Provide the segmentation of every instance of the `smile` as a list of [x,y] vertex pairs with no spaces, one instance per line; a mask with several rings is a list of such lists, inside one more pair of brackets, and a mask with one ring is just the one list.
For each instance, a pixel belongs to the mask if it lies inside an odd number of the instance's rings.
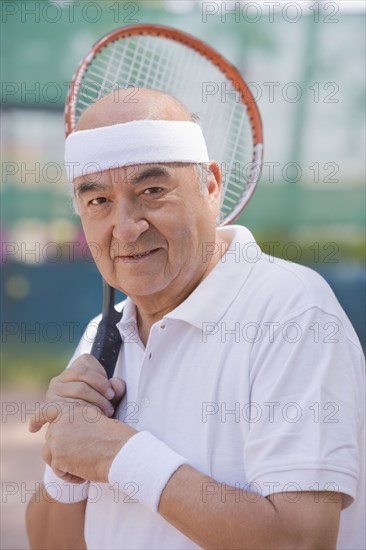
[[147,251],[139,255],[135,255],[131,256],[133,259],[139,259],[151,253],[149,252],[151,251]]
[[114,260],[114,261],[119,262],[119,261],[127,263],[133,263],[141,261],[154,255],[158,250],[159,249],[154,249],[147,251],[143,252],[140,254],[125,256],[117,256]]

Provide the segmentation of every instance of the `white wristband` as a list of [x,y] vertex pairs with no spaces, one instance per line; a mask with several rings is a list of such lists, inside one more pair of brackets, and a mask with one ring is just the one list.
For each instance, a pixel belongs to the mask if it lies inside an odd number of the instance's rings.
[[88,498],[88,491],[89,481],[79,484],[66,482],[57,476],[53,471],[50,466],[46,464],[43,482],[46,490],[50,497],[59,502],[64,503],[75,503],[84,500]]
[[147,431],[142,431],[131,437],[118,453],[112,463],[109,471],[108,480],[111,486],[117,484],[119,490],[129,489],[132,483],[136,484],[137,488],[136,498],[143,504],[155,512],[157,512],[161,495],[167,483],[174,472],[182,465],[187,463],[186,459],[171,449],[164,443]]

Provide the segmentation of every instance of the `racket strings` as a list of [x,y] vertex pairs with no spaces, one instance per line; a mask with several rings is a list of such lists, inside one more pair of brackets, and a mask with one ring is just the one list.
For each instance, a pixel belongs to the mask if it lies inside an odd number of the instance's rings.
[[[76,122],[84,110],[93,102],[119,88],[136,87],[153,88],[170,94],[178,98],[190,111],[198,116],[206,139],[210,157],[218,161],[223,173],[222,218],[227,219],[241,200],[243,201],[252,182],[246,175],[253,160],[254,141],[252,127],[248,118],[247,107],[243,102],[239,91],[225,73],[200,53],[176,41],[154,36],[143,36],[129,37],[109,43],[94,57],[84,72],[75,106],[75,116]],[[216,92],[209,93],[210,85]],[[133,98],[131,91],[131,103]]]

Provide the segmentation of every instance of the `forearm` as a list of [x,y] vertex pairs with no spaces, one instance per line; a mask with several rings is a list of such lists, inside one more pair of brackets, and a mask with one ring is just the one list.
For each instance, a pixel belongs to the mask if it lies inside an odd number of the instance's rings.
[[[329,510],[329,514],[325,515],[323,509],[314,510],[314,499],[312,493],[302,493],[302,502],[300,507],[293,503],[284,503],[281,495],[276,499],[265,498],[216,482],[211,478],[200,473],[189,466],[183,465],[171,477],[162,494],[159,506],[159,513],[170,523],[201,547],[208,549],[221,549],[225,548],[258,550],[269,549],[298,549],[335,548],[337,536],[338,522],[333,519],[334,510]],[[337,509],[341,507],[339,502]]]
[[60,503],[52,499],[47,493],[43,485],[40,489],[32,498],[28,506],[26,513],[26,524],[30,548],[36,550],[54,550],[58,549],[69,550],[82,550],[86,549],[84,537],[84,527],[86,500],[71,504],[66,504]]
[[229,487],[217,483],[213,479],[198,472],[187,465],[183,465],[171,478],[162,494],[159,507],[159,513],[179,530],[203,548],[241,548],[274,548],[273,532],[277,519],[276,511],[271,502],[262,497],[255,502],[245,502],[241,491],[232,487],[233,493],[225,492]]

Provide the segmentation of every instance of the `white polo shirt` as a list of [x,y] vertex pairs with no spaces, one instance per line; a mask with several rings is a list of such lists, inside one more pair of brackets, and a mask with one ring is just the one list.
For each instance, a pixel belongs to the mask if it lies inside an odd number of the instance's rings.
[[[282,492],[284,497],[295,502],[301,499],[301,491],[335,491],[344,493],[338,549],[365,549],[364,520],[365,485],[364,474],[364,449],[363,354],[355,332],[327,283],[317,274],[308,268],[262,254],[249,230],[240,226],[231,226],[218,230],[231,233],[231,247],[211,272],[186,300],[152,327],[146,349],[138,336],[134,304],[127,298],[119,328],[124,341],[115,374],[126,380],[127,392],[117,411],[117,417],[138,430],[147,430],[185,457],[194,468],[218,481],[242,489],[248,502],[262,496]],[[198,547],[159,515],[138,502],[138,488],[131,484],[126,494],[106,485],[91,484],[86,512],[85,533],[87,547],[91,549],[182,549]],[[210,485],[202,487],[202,499],[209,501],[212,493],[225,491],[221,486]],[[74,356],[88,352],[91,345],[83,337]]]

